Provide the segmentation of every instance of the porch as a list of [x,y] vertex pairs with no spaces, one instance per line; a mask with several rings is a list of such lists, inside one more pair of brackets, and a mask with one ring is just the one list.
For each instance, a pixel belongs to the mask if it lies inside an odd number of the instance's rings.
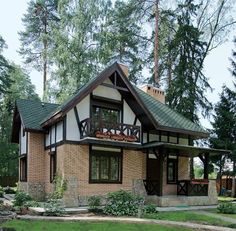
[[[157,204],[159,206],[178,206],[201,205],[212,205],[217,204],[216,180],[208,180],[208,174],[209,156],[216,154],[224,154],[229,152],[222,150],[218,150],[206,148],[200,148],[191,146],[167,143],[154,142],[145,145],[147,154],[147,172],[146,179],[143,180],[143,186],[146,193],[146,201]],[[190,165],[189,161],[191,157],[199,157],[203,164],[204,170],[204,179],[195,179],[190,177]]]

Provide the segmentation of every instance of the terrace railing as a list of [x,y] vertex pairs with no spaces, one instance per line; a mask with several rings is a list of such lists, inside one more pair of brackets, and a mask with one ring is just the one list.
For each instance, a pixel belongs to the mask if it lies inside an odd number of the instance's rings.
[[133,125],[121,123],[111,123],[104,121],[97,121],[90,119],[92,118],[88,118],[86,119],[81,121],[80,124],[80,131],[81,137],[82,139],[88,137],[94,137],[102,139],[109,139],[119,141],[136,142],[140,142],[140,136],[141,132],[140,130],[140,126]]
[[208,180],[179,180],[177,184],[177,195],[194,196],[207,196],[208,194]]

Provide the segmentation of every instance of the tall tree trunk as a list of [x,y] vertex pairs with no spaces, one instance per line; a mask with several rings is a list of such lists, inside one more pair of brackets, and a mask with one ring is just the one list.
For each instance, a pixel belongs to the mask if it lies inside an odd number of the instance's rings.
[[159,0],[156,0],[155,3],[155,38],[154,55],[154,82],[158,87],[160,83],[159,75],[158,71],[159,67],[158,62],[159,64],[158,53],[159,43],[158,39],[159,35],[159,27],[158,29],[159,23]]
[[47,77],[47,61],[48,57],[47,56],[48,43],[48,39],[47,35],[48,37],[47,25],[48,21],[47,14],[47,9],[43,9],[45,10],[44,28],[45,38],[44,36],[43,40],[44,38],[43,43],[44,48],[43,53],[43,100],[46,100],[46,88],[47,86],[46,87]]

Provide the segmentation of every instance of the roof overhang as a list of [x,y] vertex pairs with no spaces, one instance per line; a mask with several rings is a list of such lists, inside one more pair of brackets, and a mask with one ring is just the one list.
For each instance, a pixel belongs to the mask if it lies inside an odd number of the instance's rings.
[[150,149],[154,149],[161,148],[171,151],[177,150],[180,156],[195,157],[196,157],[202,154],[217,155],[227,155],[231,153],[231,151],[227,150],[220,149],[216,149],[205,147],[200,147],[192,146],[177,144],[168,143],[158,142],[153,142],[149,143],[143,144],[142,149],[146,150]]

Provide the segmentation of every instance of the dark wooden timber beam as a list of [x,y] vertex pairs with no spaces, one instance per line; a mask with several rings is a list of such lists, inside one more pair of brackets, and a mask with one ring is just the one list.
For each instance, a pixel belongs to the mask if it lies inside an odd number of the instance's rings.
[[107,83],[101,83],[102,86],[105,86],[110,88],[119,90],[127,92],[128,92],[130,91],[126,88],[117,86]]

